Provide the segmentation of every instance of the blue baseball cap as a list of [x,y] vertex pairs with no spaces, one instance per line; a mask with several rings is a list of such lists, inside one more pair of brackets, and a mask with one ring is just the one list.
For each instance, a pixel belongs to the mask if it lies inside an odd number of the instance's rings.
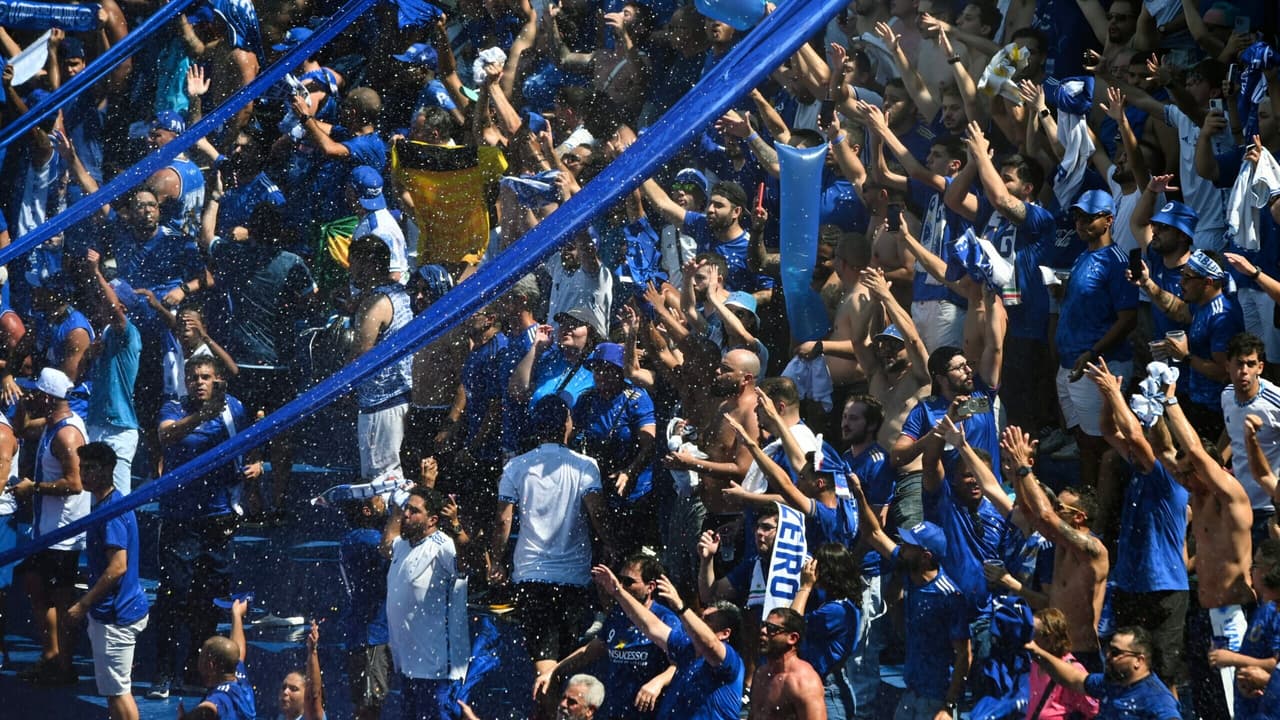
[[549,129],[549,123],[542,114],[530,110],[526,112],[526,124],[531,132],[536,134],[545,130]]
[[1113,198],[1110,193],[1099,189],[1083,192],[1071,207],[1072,210],[1078,210],[1088,215],[1110,214],[1114,215],[1115,211]]
[[307,27],[295,27],[286,32],[283,38],[283,42],[273,45],[272,50],[279,52],[284,52],[289,50],[306,40],[314,34],[314,31]]
[[755,297],[750,293],[742,291],[731,291],[724,304],[727,306],[738,307],[747,310],[753,315],[758,323],[759,319],[757,312],[757,302]]
[[33,108],[40,103],[49,97],[52,93],[50,91],[40,88],[38,88],[31,91],[24,100],[29,110]]
[[178,134],[182,134],[186,128],[186,124],[184,119],[180,113],[172,110],[164,110],[156,114],[152,124],[152,129],[163,129]]
[[1189,237],[1194,235],[1198,221],[1198,214],[1190,207],[1180,202],[1170,201],[1151,217],[1151,223],[1159,223],[1176,229]]
[[428,264],[418,268],[417,273],[422,283],[427,300],[431,302],[438,300],[453,288],[454,284],[453,278],[443,266],[436,264]]
[[415,43],[408,48],[404,53],[393,55],[393,58],[402,62],[419,65],[424,65],[433,71],[437,70],[438,66],[438,55],[436,50],[431,45],[424,43]]
[[883,338],[893,339],[905,344],[905,339],[898,327],[894,324],[890,324],[874,336],[873,340],[879,340]]
[[366,210],[373,211],[386,208],[386,202],[382,192],[383,186],[383,181],[379,172],[370,166],[362,165],[355,168],[351,173],[349,183],[357,192],[360,204]]
[[64,37],[59,46],[59,55],[62,60],[79,59],[86,59],[86,54],[83,41],[76,37]]
[[704,199],[709,197],[710,184],[705,175],[699,170],[692,168],[685,168],[678,171],[673,182],[687,183],[691,183],[695,184],[702,189]]
[[902,543],[914,545],[930,552],[939,563],[947,554],[947,541],[944,531],[937,525],[931,522],[924,521],[910,528],[899,528],[899,536]]
[[590,369],[599,367],[603,362],[614,366],[620,370],[625,367],[624,356],[624,350],[621,344],[615,343],[599,343],[584,364]]

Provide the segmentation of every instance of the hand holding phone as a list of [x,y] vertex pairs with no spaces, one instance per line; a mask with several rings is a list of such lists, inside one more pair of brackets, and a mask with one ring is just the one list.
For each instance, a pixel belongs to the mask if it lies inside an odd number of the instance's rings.
[[886,218],[887,224],[886,229],[892,232],[896,232],[901,230],[902,222],[902,205],[895,203],[888,205],[886,211],[887,216]]

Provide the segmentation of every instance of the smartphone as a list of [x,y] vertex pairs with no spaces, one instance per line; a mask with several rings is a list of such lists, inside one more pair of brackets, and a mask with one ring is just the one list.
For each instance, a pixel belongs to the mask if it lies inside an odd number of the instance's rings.
[[1214,98],[1209,100],[1210,109],[1225,114],[1225,106],[1224,101],[1220,98]]
[[901,230],[902,212],[902,206],[896,203],[887,205],[887,229],[890,231],[897,231]]
[[1227,81],[1228,85],[1234,84],[1237,77],[1237,65],[1234,63],[1230,63],[1228,70]]
[[961,418],[966,418],[986,413],[990,411],[990,403],[987,397],[974,395],[970,397],[959,405],[958,411]]
[[819,111],[819,126],[824,129],[830,126],[834,118],[835,105],[834,101],[826,100],[821,103]]
[[1134,248],[1129,251],[1128,258],[1128,269],[1133,278],[1137,279],[1142,276],[1143,264],[1143,251],[1139,248]]
[[1233,30],[1234,34],[1243,35],[1248,35],[1251,31],[1251,18],[1247,16],[1237,16],[1234,22],[1234,26]]

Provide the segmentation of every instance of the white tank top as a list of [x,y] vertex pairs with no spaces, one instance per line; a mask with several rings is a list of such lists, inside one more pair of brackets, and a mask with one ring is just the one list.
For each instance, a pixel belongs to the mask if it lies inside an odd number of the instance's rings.
[[[85,490],[77,494],[68,496],[38,496],[39,501],[35,506],[32,536],[38,538],[87,515],[91,507],[91,494]],[[64,476],[61,465],[50,449],[53,439],[62,424],[76,428],[87,442],[87,433],[83,420],[73,412],[70,416],[47,428],[41,437],[36,460],[37,466],[36,479],[41,482],[52,482]],[[53,550],[81,550],[85,544],[85,534],[81,534],[50,546]]]
[[[19,463],[19,453],[15,450],[8,472],[8,480],[5,492],[0,493],[0,516],[10,515],[16,511],[17,507],[16,500],[10,491],[20,480]],[[0,425],[7,427],[12,431],[12,426],[8,418],[0,413]]]

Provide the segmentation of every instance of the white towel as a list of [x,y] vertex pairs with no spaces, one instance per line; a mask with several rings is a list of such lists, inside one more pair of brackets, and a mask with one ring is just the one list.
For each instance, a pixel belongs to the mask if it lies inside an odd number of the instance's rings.
[[486,64],[495,63],[504,66],[507,59],[507,54],[499,47],[494,46],[486,49],[479,52],[476,58],[473,62],[473,78],[477,85],[481,85],[486,82],[487,76],[484,69]]
[[833,407],[833,382],[824,356],[819,356],[809,359],[796,356],[791,359],[781,374],[795,381],[801,399],[810,399],[821,403],[825,411],[830,412]]
[[1260,246],[1257,230],[1259,209],[1267,206],[1271,198],[1280,193],[1280,165],[1267,149],[1263,149],[1258,163],[1246,162],[1238,175],[1230,193],[1226,210],[1227,227],[1226,238],[1228,244],[1235,244],[1247,250],[1258,250]]
[[[1063,157],[1055,173],[1053,190],[1061,208],[1069,208],[1078,196],[1083,179],[1095,147],[1090,137],[1085,116],[1070,113],[1059,108],[1057,116],[1057,136],[1064,149]],[[1085,84],[1079,80],[1072,80],[1063,83],[1063,90],[1071,94],[1075,94],[1084,88]]]
[[1022,105],[1021,92],[1011,78],[1017,70],[1026,66],[1029,55],[1027,50],[1016,44],[1009,44],[995,54],[984,71],[978,83],[978,89],[984,91],[989,97],[998,95],[1015,104]]

